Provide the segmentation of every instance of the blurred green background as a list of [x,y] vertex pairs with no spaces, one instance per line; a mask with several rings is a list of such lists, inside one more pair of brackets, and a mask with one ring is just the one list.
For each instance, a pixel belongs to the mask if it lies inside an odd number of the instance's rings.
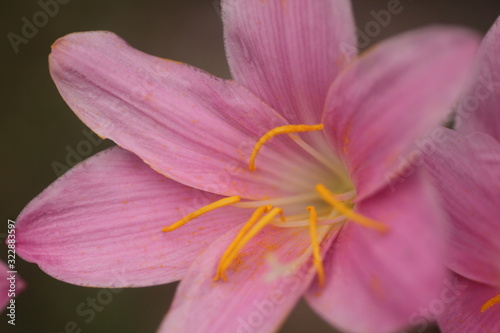
[[[79,142],[86,139],[82,132],[86,128],[69,109],[60,97],[49,76],[47,62],[50,46],[57,38],[72,32],[91,30],[109,30],[115,32],[136,48],[151,54],[192,64],[220,77],[230,78],[224,53],[218,2],[209,0],[111,0],[107,1],[89,0],[65,0],[55,15],[25,44],[19,45],[19,52],[15,53],[7,37],[9,31],[20,35],[24,16],[30,20],[41,8],[37,1],[18,1],[4,1],[0,22],[3,34],[2,53],[2,108],[0,125],[2,138],[1,195],[0,203],[2,207],[0,237],[5,238],[7,219],[15,219],[24,206],[48,185],[57,178],[52,166],[54,161],[64,164],[67,146],[75,148]],[[42,273],[36,265],[27,263],[18,257],[17,270],[29,286],[17,300],[16,327],[9,326],[4,312],[0,320],[0,332],[64,332],[66,323],[73,320],[83,332],[154,332],[167,310],[174,294],[176,285],[125,290],[113,296],[113,300],[87,325],[76,312],[77,306],[89,297],[96,297],[99,289],[78,287],[58,281]],[[391,21],[371,43],[413,28],[433,23],[463,25],[485,33],[500,14],[500,1],[434,0],[400,0],[404,11],[393,16]],[[335,332],[301,302],[279,332]],[[373,21],[370,11],[386,9],[388,0],[354,0],[353,4],[358,26],[362,31],[368,21]],[[113,144],[107,141],[92,149],[93,154]],[[0,247],[0,258],[6,259],[7,250],[2,240]],[[438,332],[432,329],[427,332]]]

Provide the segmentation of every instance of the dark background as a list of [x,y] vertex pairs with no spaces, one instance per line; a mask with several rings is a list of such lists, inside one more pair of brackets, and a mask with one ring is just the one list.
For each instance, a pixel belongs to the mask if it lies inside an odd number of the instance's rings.
[[[57,177],[52,165],[55,161],[65,164],[66,147],[76,148],[79,142],[86,139],[82,132],[86,128],[69,109],[60,97],[49,76],[47,62],[50,46],[57,38],[72,32],[90,30],[109,30],[115,32],[136,48],[151,54],[192,64],[220,77],[229,78],[223,47],[222,28],[217,3],[210,0],[152,0],[148,1],[130,0],[72,0],[60,7],[57,14],[49,20],[27,44],[21,44],[16,55],[7,37],[9,31],[21,35],[22,18],[26,17],[31,21],[34,14],[42,9],[36,1],[16,1],[3,1],[0,23],[2,27],[2,73],[1,78],[2,104],[0,130],[2,137],[1,151],[2,163],[0,172],[1,188],[0,204],[2,208],[0,238],[5,238],[7,219],[15,219],[24,206]],[[100,290],[70,285],[56,280],[42,273],[36,265],[27,263],[18,257],[17,266],[19,273],[28,284],[28,289],[17,298],[16,328],[9,326],[4,312],[0,320],[0,332],[63,332],[67,321],[75,321],[83,332],[154,332],[169,307],[176,285],[171,285],[125,290],[113,296],[112,302],[88,324],[75,311],[77,306],[89,297],[95,297]],[[434,0],[400,0],[404,11],[393,16],[391,21],[371,43],[416,27],[433,23],[461,25],[475,29],[484,34],[500,14],[500,1]],[[301,302],[279,332],[335,332]],[[373,20],[370,11],[386,9],[389,0],[354,0],[353,4],[358,26],[363,31],[367,22]],[[113,144],[106,142],[92,148],[93,154]],[[0,246],[0,258],[6,259],[7,250],[3,242]],[[198,314],[192,314],[195,321]]]

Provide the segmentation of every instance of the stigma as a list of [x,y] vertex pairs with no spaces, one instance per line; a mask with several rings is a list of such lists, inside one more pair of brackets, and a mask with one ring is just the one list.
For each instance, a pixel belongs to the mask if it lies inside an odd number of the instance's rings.
[[[355,191],[351,189],[337,193],[331,190],[323,183],[313,183],[306,192],[302,192],[285,197],[262,200],[242,200],[240,196],[232,196],[221,199],[199,209],[187,215],[175,223],[162,229],[163,232],[172,232],[193,220],[216,209],[228,206],[239,207],[243,209],[254,209],[251,217],[242,226],[239,232],[220,258],[214,276],[214,281],[227,280],[227,274],[243,249],[252,239],[270,225],[283,228],[300,228],[309,234],[310,245],[293,263],[298,263],[297,267],[309,261],[316,272],[319,286],[323,286],[325,282],[325,275],[322,255],[325,251],[321,247],[323,241],[331,230],[338,229],[349,221],[385,234],[389,229],[385,224],[358,213],[354,208]],[[323,124],[315,125],[289,125],[277,127],[269,131],[260,138],[255,145],[250,155],[248,167],[250,171],[256,170],[256,158],[260,150],[266,142],[278,135],[287,134],[303,149],[309,153],[321,163],[328,166],[338,174],[339,170],[317,151],[300,138],[296,133],[323,130]]]
[[[254,147],[250,157],[249,166],[250,171],[256,171],[255,162],[257,155],[264,144],[271,139],[276,136],[282,134],[290,134],[302,132],[318,131],[323,130],[324,126],[322,123],[317,125],[288,125],[277,127],[269,131],[260,138]],[[297,137],[292,137],[292,139],[297,139]]]

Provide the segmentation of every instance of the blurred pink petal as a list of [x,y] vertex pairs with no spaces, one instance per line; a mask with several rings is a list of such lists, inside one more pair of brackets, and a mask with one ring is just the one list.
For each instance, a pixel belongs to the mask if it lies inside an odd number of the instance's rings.
[[388,176],[396,172],[396,167],[400,164],[399,157],[406,157],[414,147],[415,140],[423,136],[440,122],[449,112],[449,108],[459,96],[477,47],[477,37],[462,29],[435,27],[417,30],[393,38],[381,43],[352,63],[336,80],[328,94],[323,121],[325,125],[325,133],[330,136],[339,154],[344,156],[352,178],[357,187],[359,199],[367,196],[387,185]]
[[248,219],[248,210],[227,207],[201,217],[184,227],[177,233],[162,233],[161,229],[166,225],[174,223],[187,213],[221,197],[187,187],[160,175],[152,170],[135,155],[116,146],[83,162],[64,175],[32,201],[23,211],[17,220],[17,234],[18,253],[26,260],[37,263],[47,273],[60,280],[80,285],[106,287],[136,287],[167,283],[181,279],[192,262],[200,252],[223,233]]
[[496,332],[500,327],[498,323],[499,306],[491,302],[492,307],[484,312],[479,312],[483,305],[497,293],[500,286],[500,242],[500,225],[498,217],[500,212],[500,141],[500,107],[500,62],[497,55],[500,50],[500,18],[488,33],[482,43],[477,61],[479,70],[470,89],[460,102],[456,117],[457,132],[445,129],[441,129],[441,135],[428,142],[425,147],[424,161],[432,176],[442,197],[451,222],[449,239],[451,252],[447,264],[452,270],[460,275],[460,280],[468,286],[461,298],[450,305],[439,319],[439,324],[444,332]]
[[226,0],[223,5],[224,34],[228,60],[233,78],[268,103],[289,121],[295,123],[315,124],[321,121],[324,103],[329,86],[347,63],[346,52],[355,57],[356,47],[353,18],[350,1],[345,0],[331,1],[312,1],[308,0],[284,1],[266,1]]
[[425,162],[431,174],[434,178],[452,222],[449,239],[451,252],[448,266],[454,271],[470,279],[500,287],[500,225],[499,221],[500,187],[494,184],[500,184],[500,143],[487,135],[479,133],[468,135],[464,135],[448,129],[442,129],[441,143],[433,146],[432,150],[425,156]]
[[445,276],[443,264],[444,247],[442,229],[438,228],[442,223],[436,198],[432,189],[424,180],[421,172],[399,185],[393,193],[388,188],[377,195],[358,203],[358,211],[385,223],[391,228],[385,235],[355,224],[346,225],[331,247],[327,256],[324,260],[327,279],[324,287],[313,286],[307,296],[308,303],[326,320],[333,325],[350,332],[392,332],[406,327],[413,312],[421,306],[426,306],[434,299],[441,289]]
[[480,48],[478,61],[479,71],[475,81],[462,101],[457,112],[456,123],[457,130],[464,133],[479,132],[489,134],[500,142],[500,55],[500,17],[488,32],[483,41]]
[[455,299],[446,306],[444,312],[440,317],[438,322],[442,333],[454,333],[458,332],[477,333],[493,333],[500,332],[500,306],[495,306],[483,312],[480,311],[483,304],[500,293],[500,288],[495,288],[475,282],[457,275],[456,277],[462,288],[458,293],[457,299]]

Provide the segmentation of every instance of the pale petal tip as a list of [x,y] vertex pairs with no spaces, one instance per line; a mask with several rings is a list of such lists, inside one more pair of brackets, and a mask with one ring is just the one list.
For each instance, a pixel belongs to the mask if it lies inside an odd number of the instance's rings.
[[64,46],[66,46],[72,42],[83,44],[81,43],[89,42],[98,41],[102,39],[113,39],[117,42],[125,44],[127,43],[124,40],[114,33],[109,31],[103,31],[87,31],[71,33],[61,37],[56,40],[51,46],[52,53],[57,50]]

